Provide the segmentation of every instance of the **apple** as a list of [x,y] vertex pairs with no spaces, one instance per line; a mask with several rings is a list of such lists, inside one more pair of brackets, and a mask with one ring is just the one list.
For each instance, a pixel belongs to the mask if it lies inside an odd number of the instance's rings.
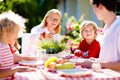
[[63,64],[64,63],[64,59],[62,58],[58,58],[56,62],[58,63],[56,64]]
[[53,69],[55,69],[56,63],[57,62],[51,62],[48,66],[48,68]]
[[70,60],[68,59],[64,59],[64,64],[66,62],[70,62]]

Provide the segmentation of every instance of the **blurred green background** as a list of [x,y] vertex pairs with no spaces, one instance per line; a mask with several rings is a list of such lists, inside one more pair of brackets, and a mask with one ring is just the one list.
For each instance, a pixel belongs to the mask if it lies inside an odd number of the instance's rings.
[[[58,0],[0,0],[0,13],[4,12],[5,11],[11,10],[16,13],[20,15],[24,18],[25,18],[27,22],[25,23],[26,27],[26,31],[28,34],[31,30],[31,28],[39,24],[40,24],[40,23],[45,15],[47,11],[53,8],[57,8]],[[22,46],[21,42],[22,44],[21,38],[18,39],[18,40],[21,46]],[[21,54],[21,49],[19,50],[20,52]]]
[[57,8],[57,6],[58,0],[0,0],[0,13],[5,12],[3,11],[11,10],[18,14],[22,16],[26,19],[27,19],[26,26],[26,32],[30,32],[31,28],[39,24],[40,24],[40,23],[42,20],[47,11],[53,8]]

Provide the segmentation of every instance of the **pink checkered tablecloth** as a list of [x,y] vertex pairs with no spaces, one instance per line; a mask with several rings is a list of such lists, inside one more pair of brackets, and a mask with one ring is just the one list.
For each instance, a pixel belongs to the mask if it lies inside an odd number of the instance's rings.
[[38,70],[30,72],[19,72],[15,73],[14,78],[15,76],[15,80],[120,80],[120,73],[109,69],[103,69],[99,72],[93,72],[91,69],[91,75],[83,76],[71,77],[73,76],[62,76],[58,73],[52,73],[45,70]]

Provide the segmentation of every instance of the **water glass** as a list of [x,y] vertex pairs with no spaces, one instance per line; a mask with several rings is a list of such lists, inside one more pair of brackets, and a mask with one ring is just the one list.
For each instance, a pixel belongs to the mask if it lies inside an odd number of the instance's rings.
[[46,56],[46,49],[38,49],[37,52],[37,61],[42,60],[40,61],[44,61]]

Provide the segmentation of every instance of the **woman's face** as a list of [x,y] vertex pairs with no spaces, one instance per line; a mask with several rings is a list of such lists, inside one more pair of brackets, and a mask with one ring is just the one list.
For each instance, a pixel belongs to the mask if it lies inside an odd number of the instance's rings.
[[83,38],[87,40],[92,39],[94,39],[95,35],[95,33],[94,29],[92,25],[87,25],[89,26],[86,26],[83,30],[82,34]]
[[46,20],[47,24],[47,28],[48,27],[52,30],[57,27],[60,22],[60,18],[59,14],[55,13],[52,13],[54,14],[50,14],[47,18]]

